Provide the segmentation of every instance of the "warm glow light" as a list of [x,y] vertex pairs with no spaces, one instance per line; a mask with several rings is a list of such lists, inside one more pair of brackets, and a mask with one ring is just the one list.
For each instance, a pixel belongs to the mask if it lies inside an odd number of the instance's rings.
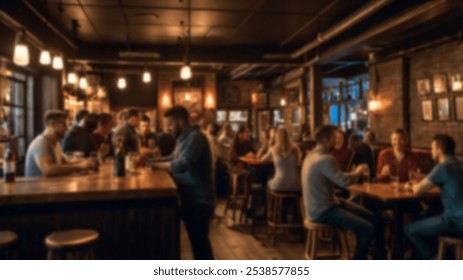
[[180,71],[180,75],[181,79],[186,80],[190,79],[192,77],[192,73],[191,68],[189,65],[185,65],[181,67]]
[[151,82],[151,73],[147,71],[146,70],[143,74],[143,78],[142,78],[144,83],[148,83]]
[[186,101],[190,101],[191,99],[190,93],[187,92],[185,95],[185,99]]
[[281,98],[280,103],[281,106],[286,106],[287,105],[286,100],[285,98]]
[[16,44],[14,51],[13,61],[16,65],[25,66],[29,64],[29,51],[27,45],[23,44]]
[[77,81],[77,76],[75,72],[69,72],[67,78],[68,85],[69,84],[75,84]]
[[88,83],[86,78],[85,77],[81,77],[79,81],[79,87],[82,89],[86,89],[88,87]]
[[369,111],[373,113],[377,112],[381,107],[381,102],[378,100],[370,100],[368,106]]
[[169,94],[164,94],[162,104],[165,108],[166,107],[170,106],[170,99],[168,95]]
[[63,68],[63,58],[59,55],[53,57],[52,68],[58,70],[64,69]]
[[100,98],[105,98],[106,96],[106,91],[102,88],[100,87],[97,92],[97,96]]
[[256,105],[258,101],[257,97],[257,93],[253,92],[251,96],[251,101],[253,105]]
[[121,77],[118,79],[117,86],[120,90],[121,89],[125,89],[127,85],[126,80],[124,77]]
[[50,52],[46,50],[42,50],[40,54],[39,63],[43,65],[50,65],[51,63],[51,56]]
[[214,99],[212,95],[210,94],[209,94],[206,100],[206,108],[209,108],[210,109],[214,107]]

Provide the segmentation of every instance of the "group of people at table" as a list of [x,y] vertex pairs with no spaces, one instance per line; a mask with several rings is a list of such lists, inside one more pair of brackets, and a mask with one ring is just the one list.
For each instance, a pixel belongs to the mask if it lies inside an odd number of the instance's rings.
[[[409,179],[410,171],[419,173],[420,163],[407,146],[408,138],[405,130],[397,129],[391,133],[391,148],[382,149],[376,161],[369,141],[364,141],[360,135],[354,134],[349,137],[349,149],[344,144],[344,134],[336,127],[328,125],[318,127],[314,135],[316,146],[304,156],[298,145],[294,143],[288,130],[284,127],[272,128],[260,132],[260,143],[256,150],[251,135],[251,130],[243,124],[235,134],[230,124],[224,124],[219,132],[215,124],[203,122],[198,126],[190,123],[189,114],[184,107],[176,106],[165,112],[167,131],[156,135],[150,131],[149,119],[132,109],[119,116],[118,125],[114,128],[112,116],[108,114],[77,116],[76,123],[68,130],[66,113],[59,111],[49,111],[44,116],[45,130],[32,141],[26,155],[26,177],[58,176],[78,171],[96,169],[96,162],[91,159],[68,158],[63,151],[82,151],[86,157],[95,154],[99,157],[110,155],[117,137],[122,136],[125,151],[138,152],[142,155],[155,155],[149,164],[151,168],[165,170],[171,173],[178,189],[181,213],[191,242],[195,259],[214,259],[213,251],[209,238],[209,227],[215,209],[214,180],[217,161],[226,160],[231,172],[241,171],[248,172],[265,187],[278,192],[301,190],[307,216],[312,221],[352,231],[357,235],[354,259],[367,259],[369,246],[375,235],[374,217],[367,209],[360,207],[350,208],[338,202],[335,190],[345,188],[365,177],[381,182],[396,180],[406,184],[408,189],[419,195],[434,187],[440,187],[444,211],[436,216],[416,220],[406,225],[406,234],[422,258],[433,258],[436,251],[434,242],[438,235],[450,235],[463,236],[463,162],[455,157],[456,144],[451,136],[440,134],[435,136],[431,143],[432,158],[438,163],[428,175]],[[239,159],[244,156],[273,163],[274,172],[270,175],[245,167]],[[372,140],[370,132],[364,136],[366,140]]]

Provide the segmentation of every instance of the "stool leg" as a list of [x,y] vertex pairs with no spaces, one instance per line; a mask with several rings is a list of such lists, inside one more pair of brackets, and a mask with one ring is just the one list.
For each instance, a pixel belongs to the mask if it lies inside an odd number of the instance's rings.
[[305,244],[305,258],[309,260],[310,258],[310,254],[311,242],[312,234],[313,234],[311,229],[308,229],[307,232],[307,236]]
[[310,258],[311,260],[315,260],[317,258],[317,254],[318,238],[318,231],[316,230],[314,230],[314,232],[311,237],[312,237],[311,242]]
[[346,260],[350,259],[350,251],[347,238],[347,233],[344,231],[339,231],[338,233],[341,245],[341,249],[340,247],[341,253],[341,257]]
[[439,260],[443,260],[444,258],[444,257],[446,246],[445,242],[441,240],[439,240],[438,252],[437,259]]
[[462,258],[461,253],[462,255],[462,245],[457,245],[455,249],[455,256],[456,254],[455,258],[456,260],[460,260]]

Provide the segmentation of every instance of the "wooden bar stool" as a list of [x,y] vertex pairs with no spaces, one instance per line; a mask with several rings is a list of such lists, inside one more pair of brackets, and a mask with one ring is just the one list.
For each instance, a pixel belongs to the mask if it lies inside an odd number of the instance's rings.
[[[311,260],[329,258],[336,258],[341,256],[344,259],[350,259],[350,255],[346,231],[337,228],[329,225],[321,224],[313,222],[305,218],[304,222],[304,226],[308,231],[305,248],[305,258]],[[318,249],[318,245],[320,241],[320,237],[327,234],[331,237],[331,242],[333,242],[333,253],[323,254],[319,254]],[[339,247],[339,250],[336,248]]]
[[463,247],[463,238],[459,238],[444,236],[439,236],[438,241],[439,239],[438,252],[437,260],[441,260],[445,259],[445,255],[447,247],[454,246],[455,248],[455,258],[456,260],[460,260],[462,259]]
[[[267,212],[267,205],[265,202],[265,190],[261,184],[256,183],[251,185],[251,189],[249,197],[250,202],[250,206],[245,216],[245,224],[250,217],[251,221],[251,234],[255,234],[255,229],[258,219],[261,218],[265,219]],[[261,210],[263,207],[263,211]]]
[[14,232],[10,231],[0,231],[0,259],[8,259],[6,250],[8,249],[17,242],[18,238],[18,237]]
[[232,217],[234,221],[236,217],[236,209],[239,208],[243,211],[245,201],[248,196],[248,178],[250,174],[244,170],[239,172],[239,170],[231,173],[231,192],[228,193],[226,205],[224,212],[224,216],[226,216],[229,208],[233,209]]
[[99,239],[99,233],[96,231],[88,229],[75,229],[69,230],[58,231],[48,235],[45,238],[45,244],[48,249],[48,254],[47,259],[53,260],[68,259],[95,259],[93,247],[92,245]]
[[[300,212],[300,206],[299,202],[301,198],[301,191],[293,192],[277,192],[272,190],[268,190],[268,215],[267,224],[269,228],[269,236],[272,236],[272,244],[275,245],[276,241],[276,237],[278,229],[302,229],[302,220],[298,216]],[[283,205],[286,200],[290,206],[289,202],[293,202],[296,210],[294,214],[294,218],[293,221],[288,221],[287,212],[283,209]]]

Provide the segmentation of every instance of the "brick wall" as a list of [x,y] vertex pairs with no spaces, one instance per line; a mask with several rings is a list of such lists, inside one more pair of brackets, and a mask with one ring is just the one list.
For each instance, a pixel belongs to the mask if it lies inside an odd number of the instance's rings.
[[[437,121],[437,116],[436,95],[432,93],[429,98],[433,100],[434,121],[430,122],[426,122],[422,120],[422,114],[421,101],[423,98],[418,95],[416,81],[419,79],[428,78],[432,80],[433,75],[438,74],[446,74],[448,79],[448,73],[459,73],[463,76],[463,44],[457,42],[444,45],[418,53],[410,58],[410,100],[411,122],[411,139],[413,146],[420,147],[428,147],[434,134],[439,133],[446,133],[455,138],[457,145],[457,153],[463,153],[463,123],[455,121],[454,114],[453,97],[458,94],[451,93],[439,94],[438,96],[446,96],[450,97],[450,105],[451,121],[447,122],[443,122]],[[462,92],[457,95],[462,95]]]
[[375,133],[377,134],[379,142],[389,142],[390,136],[390,131],[396,128],[404,126],[403,109],[402,95],[403,93],[403,59],[396,59],[375,65],[369,67],[370,77],[370,88],[372,92],[376,92],[376,97],[381,103],[381,109],[375,114],[371,115],[370,120],[370,126]]

